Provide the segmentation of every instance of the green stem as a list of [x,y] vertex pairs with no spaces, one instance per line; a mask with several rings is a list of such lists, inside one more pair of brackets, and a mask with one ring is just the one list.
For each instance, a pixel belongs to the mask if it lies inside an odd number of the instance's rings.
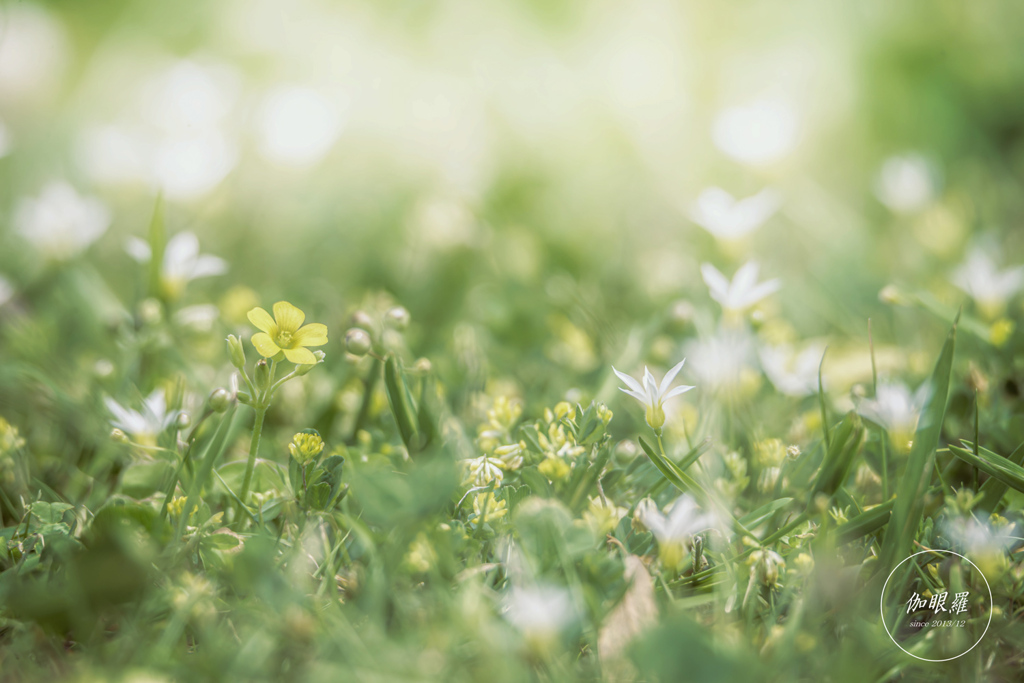
[[265,416],[267,409],[263,404],[255,408],[255,418],[247,464],[241,490],[239,496],[240,500],[245,501],[249,492],[261,436]]

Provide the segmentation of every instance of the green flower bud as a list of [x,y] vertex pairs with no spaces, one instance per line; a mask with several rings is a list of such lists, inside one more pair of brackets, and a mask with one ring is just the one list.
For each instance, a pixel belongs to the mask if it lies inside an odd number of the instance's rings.
[[186,429],[192,424],[192,420],[190,415],[186,412],[182,411],[179,414],[175,422],[177,429],[182,430]]
[[244,391],[238,391],[236,396],[240,403],[247,405],[251,405],[252,401],[252,397],[248,392]]
[[374,324],[372,318],[364,311],[358,310],[352,314],[352,322],[353,326],[360,328],[369,332],[373,330]]
[[118,428],[115,428],[111,431],[110,436],[111,440],[120,443],[130,443],[130,439],[124,431]]
[[266,391],[270,385],[270,370],[268,362],[265,358],[261,358],[256,364],[254,372],[254,381],[256,389],[261,392]]
[[403,306],[396,306],[387,311],[385,315],[385,322],[391,327],[398,330],[403,330],[407,328],[411,319],[409,312]]
[[225,388],[217,388],[211,392],[208,401],[210,407],[214,412],[223,413],[229,407],[231,399],[230,393]]
[[227,340],[227,344],[230,360],[233,365],[240,370],[244,368],[245,364],[245,358],[244,349],[241,341],[236,335],[228,335]]
[[314,430],[305,430],[294,435],[293,440],[288,447],[291,455],[299,464],[304,464],[320,455],[324,449],[324,444],[318,432]]
[[316,359],[316,363],[312,364],[305,364],[297,365],[295,371],[296,376],[303,376],[308,373],[318,364],[323,362],[326,356],[325,352],[319,349],[317,349],[312,351]]
[[365,330],[355,326],[347,331],[345,337],[345,342],[346,350],[353,355],[362,357],[367,354],[372,348],[372,341],[369,335]]

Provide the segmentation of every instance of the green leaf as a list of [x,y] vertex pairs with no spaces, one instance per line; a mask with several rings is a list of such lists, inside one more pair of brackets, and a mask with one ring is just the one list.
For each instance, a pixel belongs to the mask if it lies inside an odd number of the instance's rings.
[[214,533],[203,538],[202,544],[212,549],[221,550],[227,550],[235,548],[241,543],[241,539],[232,534],[226,533]]
[[893,512],[884,537],[877,565],[880,571],[888,571],[910,554],[922,518],[925,495],[932,479],[936,449],[938,445],[944,419],[955,347],[957,321],[953,322],[930,379],[930,395],[922,411],[905,470],[897,488]]
[[949,451],[962,460],[988,474],[1006,487],[1010,487],[1024,493],[1024,468],[1005,457],[997,454],[985,448],[978,448],[978,456],[970,450],[956,446],[950,446]]
[[845,480],[864,440],[865,432],[859,417],[854,411],[850,411],[844,418],[836,432],[832,436],[820,469],[811,490],[810,503],[819,492],[831,497],[838,490]]
[[638,442],[651,461],[670,483],[683,492],[688,492],[694,495],[702,502],[706,504],[709,498],[701,486],[669,459],[660,455],[640,436]]
[[749,513],[740,519],[740,523],[749,528],[752,528],[766,521],[777,512],[790,504],[794,498],[782,498],[771,502]]
[[310,507],[314,509],[321,510],[326,510],[331,499],[331,485],[325,482],[322,482],[308,488],[307,494],[307,501]]
[[[201,488],[210,476],[215,462],[222,454],[227,445],[227,438],[236,409],[236,405],[232,405],[223,415],[214,435],[204,451],[196,476],[191,482],[186,498],[185,510],[192,510],[197,504]],[[176,530],[175,539],[180,538],[184,531],[188,515],[182,514]]]
[[384,376],[386,393],[391,410],[397,424],[402,439],[411,455],[419,451],[421,447],[420,438],[416,422],[416,411],[395,355],[391,353],[387,358],[384,365]]
[[528,485],[514,486],[510,486],[502,487],[503,497],[507,504],[510,513],[514,511],[517,506],[525,499],[532,495],[531,489]]
[[423,378],[421,385],[419,408],[417,415],[417,423],[423,440],[422,447],[426,447],[432,443],[437,434],[441,411],[441,404],[437,386],[437,382],[433,375],[428,375]]
[[[983,497],[979,504],[980,508],[989,512],[994,511],[996,507],[1002,499],[1009,487],[1002,481],[996,477],[992,477],[981,486],[980,491]],[[1010,463],[1018,465],[1024,464],[1024,443],[1022,443],[1006,458]],[[979,456],[982,451],[987,449],[979,449]]]
[[834,531],[838,544],[844,544],[873,533],[887,524],[896,500],[891,500],[885,503],[876,506],[859,514],[853,518],[837,526]]

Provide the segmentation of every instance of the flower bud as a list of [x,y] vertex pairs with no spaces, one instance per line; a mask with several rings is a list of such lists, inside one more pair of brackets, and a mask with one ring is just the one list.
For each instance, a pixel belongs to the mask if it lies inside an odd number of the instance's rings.
[[255,386],[258,391],[266,391],[270,385],[270,370],[266,358],[261,358],[256,364],[254,372],[254,380]]
[[317,348],[313,353],[316,359],[316,362],[312,364],[301,364],[296,366],[295,373],[296,376],[303,376],[308,373],[318,364],[323,362],[326,356],[325,352]]
[[227,340],[227,344],[229,355],[232,364],[241,371],[245,365],[245,359],[244,348],[240,339],[234,335],[228,335]]
[[292,441],[288,446],[291,456],[295,460],[302,465],[320,455],[324,449],[324,444],[318,432],[314,430],[307,430],[295,434]]
[[223,388],[217,388],[211,392],[208,401],[210,407],[214,412],[221,413],[225,412],[230,405],[231,397],[229,392]]
[[353,326],[357,327],[369,332],[373,330],[374,324],[372,318],[364,311],[358,310],[352,314],[352,322]]
[[182,430],[186,429],[191,426],[192,422],[191,416],[186,412],[182,410],[177,417],[175,423],[177,429]]
[[385,315],[385,322],[391,327],[398,330],[403,330],[407,328],[411,319],[409,312],[403,306],[396,306],[387,311]]
[[369,335],[365,330],[355,326],[347,331],[345,337],[346,352],[356,356],[364,356],[372,349],[372,341]]
[[111,431],[110,436],[111,440],[120,443],[129,443],[130,439],[124,431],[118,428],[115,428]]
[[237,391],[236,397],[240,403],[247,405],[251,405],[252,401],[252,397],[248,392],[244,391]]

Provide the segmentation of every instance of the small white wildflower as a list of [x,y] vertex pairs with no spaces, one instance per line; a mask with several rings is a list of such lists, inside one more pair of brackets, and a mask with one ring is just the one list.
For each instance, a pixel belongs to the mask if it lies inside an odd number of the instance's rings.
[[[186,285],[193,280],[200,278],[221,275],[227,271],[227,263],[219,257],[200,253],[200,245],[197,236],[190,232],[181,232],[169,239],[165,247],[161,270],[161,279],[164,287],[171,296],[180,295]],[[126,251],[135,259],[141,263],[147,262],[152,258],[150,245],[145,241],[136,237],[130,237],[125,246]]]
[[885,160],[880,170],[875,189],[875,193],[879,200],[891,210],[898,213],[913,213],[926,207],[933,199],[935,192],[935,172],[929,161],[917,153],[900,156],[894,156]]
[[123,406],[112,398],[106,397],[104,402],[107,408],[114,417],[110,422],[115,427],[143,442],[151,442],[177,419],[180,411],[168,411],[164,391],[158,388],[144,399],[141,411],[136,411]]
[[564,629],[573,619],[573,610],[569,594],[565,589],[552,586],[536,586],[532,587],[512,587],[505,601],[504,617],[515,627],[526,635],[535,637],[554,636]]
[[659,386],[647,367],[645,367],[642,384],[632,377],[613,368],[613,372],[629,387],[619,389],[625,393],[637,399],[646,406],[646,420],[651,429],[660,430],[665,423],[665,415],[663,407],[664,402],[669,399],[695,388],[694,386],[681,385],[669,390],[670,385],[685,363],[685,358],[667,372]]
[[744,237],[757,229],[778,210],[782,198],[776,190],[768,188],[752,196],[741,199],[736,199],[726,191],[717,187],[710,187],[701,192],[689,213],[691,219],[718,239],[731,240]]
[[856,408],[859,414],[886,429],[896,444],[902,446],[912,438],[917,426],[921,412],[930,395],[930,388],[926,382],[912,394],[906,385],[897,383],[879,383],[875,398],[862,400]]
[[986,314],[993,317],[1002,312],[1008,300],[1024,288],[1024,266],[1017,266],[1000,270],[989,254],[981,248],[975,248],[969,254],[964,263],[955,270],[951,278],[952,283],[973,298]]
[[650,499],[644,500],[638,508],[639,519],[652,533],[660,543],[678,543],[687,542],[695,534],[716,526],[716,518],[711,513],[701,512],[695,500],[688,494],[683,494],[668,508],[668,515],[662,514]]
[[689,340],[682,349],[693,362],[693,371],[702,387],[707,386],[712,390],[721,394],[743,394],[746,387],[756,387],[761,378],[754,364],[754,339],[746,329],[724,327],[711,336]]
[[790,396],[807,396],[818,392],[818,371],[824,348],[822,344],[811,344],[798,351],[789,345],[769,346],[762,346],[758,353],[762,368],[769,379],[780,393]]
[[796,109],[788,101],[777,99],[762,99],[743,106],[734,106],[723,109],[715,119],[712,130],[712,139],[717,148],[734,160],[753,166],[763,166],[780,161],[792,151],[798,140],[801,119]]
[[52,182],[44,187],[37,198],[28,197],[20,200],[15,211],[14,222],[19,233],[38,248],[46,257],[57,260],[65,260],[77,255],[105,233],[111,222],[111,216],[104,204],[95,198],[82,196],[71,186],[64,182]]
[[208,332],[212,329],[214,322],[218,319],[220,312],[216,305],[208,304],[200,304],[182,308],[174,314],[173,320],[177,326],[192,330],[196,332]]
[[711,297],[720,304],[726,311],[741,312],[755,305],[779,289],[781,284],[777,278],[758,283],[759,264],[751,261],[738,268],[731,282],[716,268],[708,263],[701,264],[701,274],[710,291]]

